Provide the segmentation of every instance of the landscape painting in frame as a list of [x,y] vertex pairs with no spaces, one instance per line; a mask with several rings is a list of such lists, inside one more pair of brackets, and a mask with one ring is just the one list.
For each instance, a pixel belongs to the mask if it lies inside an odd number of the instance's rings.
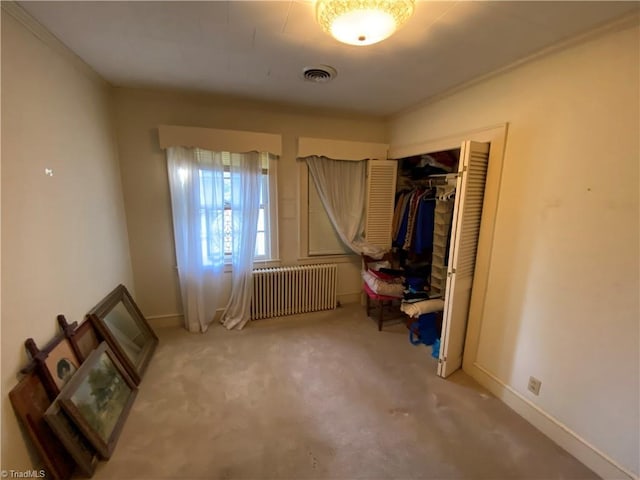
[[101,337],[105,339],[136,385],[140,383],[143,375],[152,357],[158,342],[158,338],[154,332],[124,285],[120,284],[103,299],[88,313],[88,317]]
[[124,371],[104,341],[90,356],[60,395],[60,402],[65,410],[103,458],[109,458],[115,447],[116,442],[137,392],[137,387]]
[[45,420],[76,462],[79,472],[86,477],[91,477],[95,470],[98,461],[95,450],[78,430],[76,425],[69,419],[67,414],[61,409],[56,401],[45,411]]

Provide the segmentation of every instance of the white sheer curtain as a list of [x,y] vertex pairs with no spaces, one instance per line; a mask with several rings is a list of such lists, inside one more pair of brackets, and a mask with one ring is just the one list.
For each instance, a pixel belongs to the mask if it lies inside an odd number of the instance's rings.
[[[205,332],[223,301],[220,294],[224,284],[225,249],[224,244],[225,187],[224,176],[225,167],[222,153],[182,147],[169,147],[167,151],[168,171],[171,195],[177,264],[185,319],[185,328],[192,332]],[[241,154],[231,154],[228,167],[230,174],[232,261],[232,293],[220,321],[228,328],[242,328],[249,319],[253,265],[260,200],[261,162],[257,151]]]
[[[205,332],[214,317],[220,301],[220,286],[223,280],[224,258],[223,231],[224,211],[223,178],[224,168],[221,154],[181,147],[171,147],[167,149],[168,171],[171,195],[176,256],[186,328],[192,332]],[[203,251],[203,234],[211,239],[207,251]],[[208,222],[202,222],[203,206],[207,207]],[[202,175],[201,170],[207,174]]]
[[343,243],[356,253],[379,258],[384,254],[384,250],[365,241],[363,236],[366,195],[366,161],[358,161],[336,160],[320,156],[310,156],[305,158],[311,176],[314,182],[323,205],[331,222]]
[[232,263],[233,275],[231,296],[223,314],[221,321],[226,328],[231,329],[235,328],[240,329],[249,321],[252,290],[252,275],[256,244],[257,226],[260,204],[260,196],[262,176],[262,167],[259,152],[250,152],[245,154],[233,154],[231,161],[232,232]]

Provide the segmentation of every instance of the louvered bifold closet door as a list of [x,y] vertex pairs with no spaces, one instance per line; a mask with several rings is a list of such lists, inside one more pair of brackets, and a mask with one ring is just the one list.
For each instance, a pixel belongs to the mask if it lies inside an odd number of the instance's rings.
[[438,375],[445,378],[461,367],[474,271],[477,247],[480,228],[489,155],[489,144],[470,141],[465,141],[462,146],[460,158],[450,246],[445,299],[445,305],[442,330],[440,356],[438,366]]
[[391,248],[392,225],[394,209],[394,201],[396,185],[397,165],[396,160],[369,160],[367,164],[367,188],[365,234],[367,242],[385,249]]

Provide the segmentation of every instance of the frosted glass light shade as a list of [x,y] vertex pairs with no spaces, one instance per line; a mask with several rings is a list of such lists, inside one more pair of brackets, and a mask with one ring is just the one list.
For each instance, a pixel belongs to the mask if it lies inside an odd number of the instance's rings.
[[414,0],[316,0],[316,19],[323,29],[341,42],[353,45],[370,45],[386,39],[412,15],[414,10]]

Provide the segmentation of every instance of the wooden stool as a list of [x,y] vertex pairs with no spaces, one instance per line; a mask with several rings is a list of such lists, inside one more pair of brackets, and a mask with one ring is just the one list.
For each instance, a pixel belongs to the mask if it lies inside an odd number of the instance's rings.
[[[385,306],[389,307],[389,311],[391,312],[391,308],[394,300],[399,300],[399,298],[391,296],[380,295],[376,293],[364,282],[363,287],[366,297],[366,310],[367,316],[370,316],[370,310],[377,307],[379,310],[377,319],[378,329],[380,331],[382,330],[382,326],[384,319],[384,310]],[[373,308],[371,304],[372,300],[374,303]],[[386,319],[398,318],[397,316]]]

